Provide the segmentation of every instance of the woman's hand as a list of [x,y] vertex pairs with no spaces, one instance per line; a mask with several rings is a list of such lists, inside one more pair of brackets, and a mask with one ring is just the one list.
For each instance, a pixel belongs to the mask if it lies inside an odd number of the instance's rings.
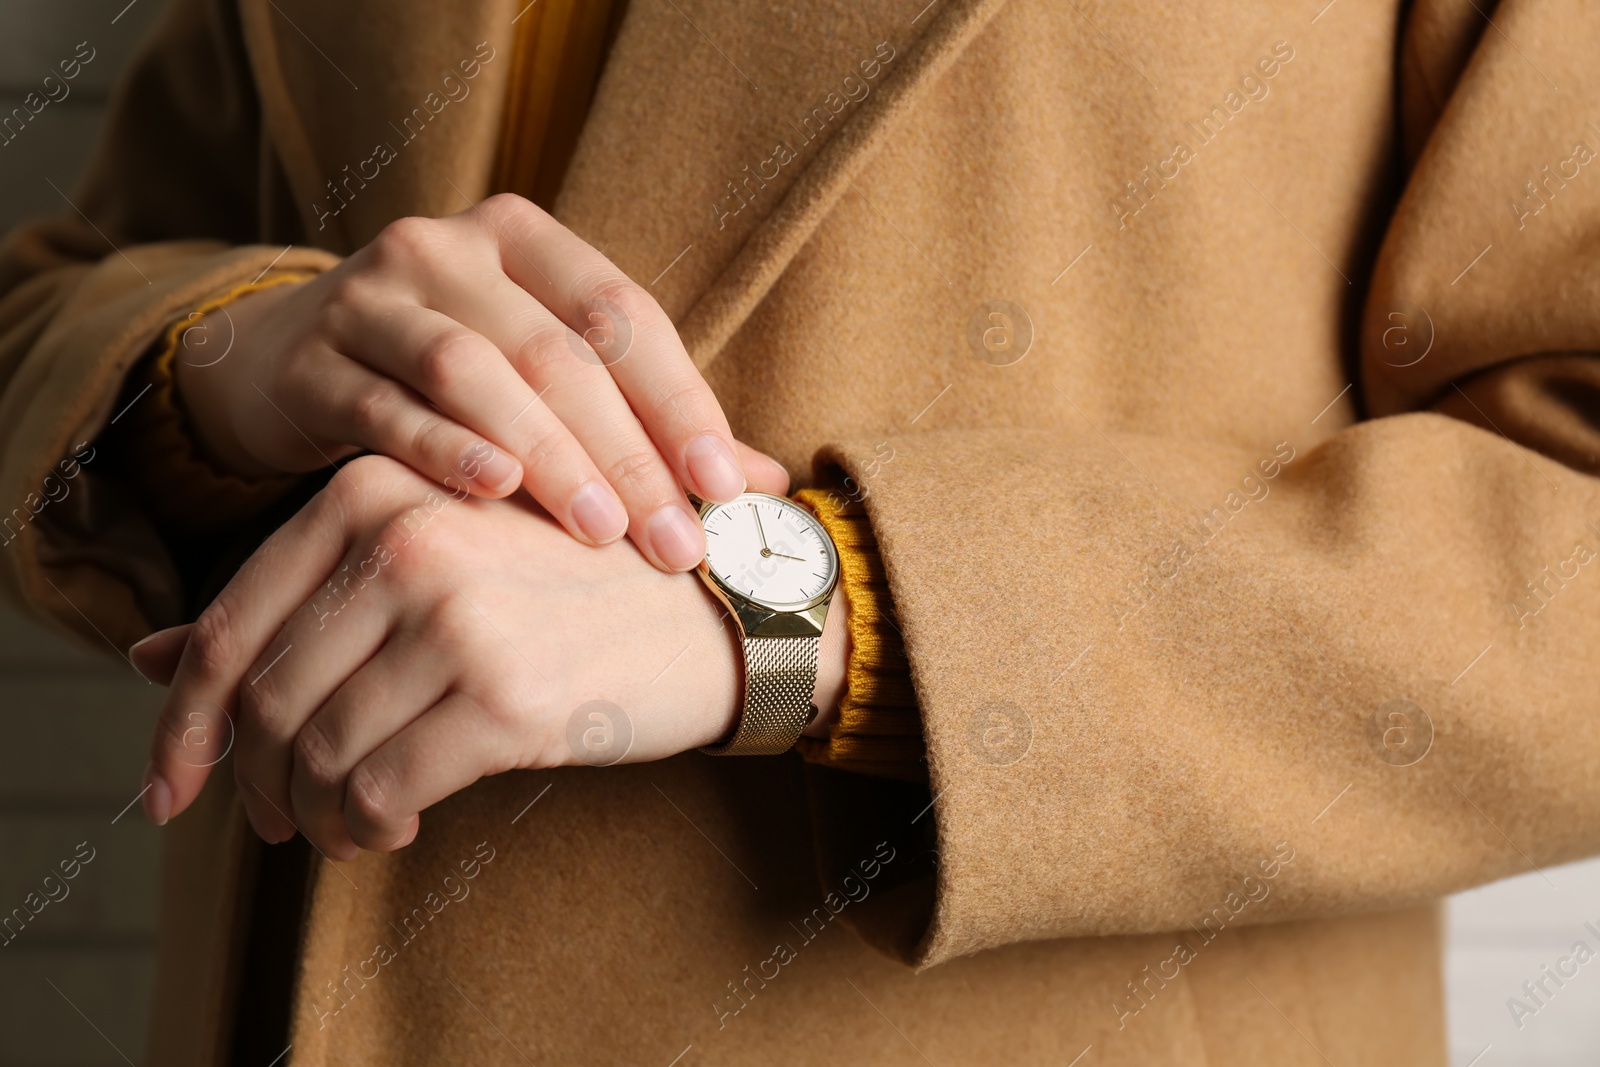
[[[363,448],[397,458],[434,479],[487,497],[505,496],[521,485],[572,534],[592,544],[606,544],[628,532],[646,557],[664,570],[690,569],[703,554],[703,535],[680,485],[709,500],[727,501],[745,489],[746,463],[773,464],[734,441],[723,412],[655,300],[595,250],[527,200],[504,194],[451,218],[398,220],[343,263],[312,281],[263,289],[214,312],[177,356],[175,378],[203,442],[224,464],[247,475],[313,470]],[[224,316],[231,324],[228,344],[218,338]]]
[[[391,459],[369,456],[349,463],[299,514],[264,543],[193,626],[155,635],[132,652],[143,671],[162,679],[180,647],[181,659],[154,737],[144,808],[158,824],[188,807],[217,762],[229,752],[250,822],[266,841],[282,841],[299,829],[329,858],[353,858],[358,848],[392,851],[415,837],[419,811],[484,776],[510,769],[659,759],[714,741],[731,731],[742,687],[735,629],[695,576],[660,573],[625,544],[596,549],[576,543],[526,499],[488,500],[450,494]],[[837,605],[823,639],[818,697],[824,709],[836,704],[845,674],[844,605]],[[756,485],[764,491],[784,492],[786,477]]]

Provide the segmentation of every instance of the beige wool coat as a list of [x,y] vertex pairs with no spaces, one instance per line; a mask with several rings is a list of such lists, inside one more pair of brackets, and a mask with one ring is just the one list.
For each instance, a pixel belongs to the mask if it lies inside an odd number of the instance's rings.
[[[849,473],[880,541],[927,737],[930,789],[771,759],[678,758],[648,765],[503,774],[430,809],[412,847],[269,884],[225,773],[169,828],[157,1012],[151,1064],[214,1064],[260,1005],[239,1001],[252,918],[287,901],[304,915],[277,939],[294,950],[285,1064],[1443,1064],[1438,897],[1457,889],[1600,851],[1596,640],[1600,638],[1600,251],[1600,8],[1580,0],[1248,0],[1171,5],[1049,0],[633,0],[619,31],[556,213],[658,297],[744,437],[804,473],[816,457]],[[179,0],[125,87],[77,213],[11,235],[0,261],[0,504],[9,509],[3,572],[8,592],[90,642],[120,647],[182,615],[174,562],[130,495],[90,460],[64,500],[41,496],[47,475],[108,424],[123,376],[171,319],[269,265],[325,267],[399,216],[452,214],[487,194],[519,0]],[[445,76],[488,46],[467,96],[451,99]]]

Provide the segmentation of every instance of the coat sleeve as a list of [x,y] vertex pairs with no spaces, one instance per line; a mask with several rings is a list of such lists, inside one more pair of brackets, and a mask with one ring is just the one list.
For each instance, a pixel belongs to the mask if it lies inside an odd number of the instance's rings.
[[[855,919],[867,937],[920,966],[1025,939],[1183,931],[1191,944],[1219,926],[1401,908],[1487,881],[1600,852],[1600,421],[1600,173],[1591,103],[1600,96],[1600,70],[1584,59],[1600,41],[1600,14],[1575,4],[1501,4],[1467,60],[1443,72],[1409,50],[1401,63],[1406,139],[1418,146],[1374,271],[1354,388],[1370,418],[1334,432],[1313,420],[1300,438],[1248,447],[1097,431],[1083,421],[1029,430],[928,432],[900,440],[889,464],[871,442],[839,441],[821,455],[857,485],[880,545],[926,736],[930,792],[834,774],[818,792],[825,863],[871,853],[873,837],[895,837],[904,873],[925,869]],[[1430,24],[1450,45],[1437,54],[1461,55],[1461,35]],[[1408,102],[1422,87],[1443,105]]]
[[127,461],[97,437],[132,404],[149,403],[148,396],[118,397],[129,369],[185,311],[258,276],[271,264],[277,270],[323,270],[334,258],[314,250],[255,244],[262,163],[259,112],[233,6],[213,0],[178,0],[119,87],[87,179],[62,200],[58,215],[18,227],[0,244],[0,551],[0,584],[7,597],[102,648],[109,643],[119,651],[153,627],[179,621],[181,583],[167,549],[127,488]]

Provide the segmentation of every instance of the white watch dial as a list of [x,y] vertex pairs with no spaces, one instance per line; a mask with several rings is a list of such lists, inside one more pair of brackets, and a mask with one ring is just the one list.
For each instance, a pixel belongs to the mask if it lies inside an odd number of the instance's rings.
[[806,607],[831,589],[838,569],[837,556],[830,538],[810,511],[786,499],[759,493],[746,493],[730,502],[713,506],[703,516],[707,547],[706,564],[713,577],[727,590],[773,610],[791,611]]

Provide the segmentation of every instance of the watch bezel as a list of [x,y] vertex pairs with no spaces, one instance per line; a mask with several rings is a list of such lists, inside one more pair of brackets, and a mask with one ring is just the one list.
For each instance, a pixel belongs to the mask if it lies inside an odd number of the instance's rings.
[[753,499],[771,500],[797,509],[806,514],[820,529],[830,565],[830,572],[824,590],[806,601],[789,604],[780,604],[754,597],[728,585],[709,564],[710,545],[700,565],[701,572],[719,591],[731,600],[755,606],[766,612],[795,615],[804,613],[828,601],[836,590],[840,575],[840,563],[837,548],[825,525],[801,503],[786,497],[754,491],[747,491],[732,500],[724,502],[700,501],[698,512],[703,528],[708,515],[716,509],[734,506],[742,501]]

